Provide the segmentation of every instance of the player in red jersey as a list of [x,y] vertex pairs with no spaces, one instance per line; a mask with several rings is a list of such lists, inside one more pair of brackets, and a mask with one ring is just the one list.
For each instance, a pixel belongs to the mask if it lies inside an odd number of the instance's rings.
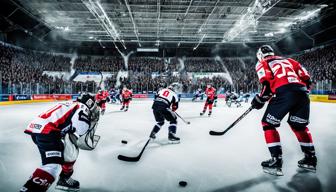
[[315,151],[311,135],[307,127],[309,120],[310,102],[308,92],[311,82],[309,74],[298,62],[293,59],[275,56],[272,47],[265,45],[260,47],[257,53],[257,57],[259,61],[256,66],[256,70],[259,80],[263,87],[261,93],[256,95],[252,101],[252,107],[256,109],[261,109],[264,105],[266,101],[269,101],[267,108],[262,119],[262,123],[265,139],[272,157],[270,160],[264,161],[261,164],[265,172],[276,175],[283,175],[282,170],[282,152],[279,133],[277,132],[276,128],[280,126],[281,121],[289,112],[288,122],[296,136],[301,146],[301,150],[305,155],[303,159],[298,162],[298,166],[312,171],[316,171],[317,158],[316,160]]
[[130,101],[131,101],[133,95],[131,90],[130,90],[125,87],[124,87],[122,91],[122,97],[123,101],[122,104],[122,108],[119,110],[124,110],[126,112],[128,110]]
[[96,101],[98,104],[98,105],[101,109],[101,115],[104,115],[106,108],[106,103],[109,95],[107,91],[103,90],[99,90],[95,97]]
[[79,149],[89,150],[93,150],[98,142],[100,137],[95,134],[96,126],[99,119],[99,111],[93,96],[86,94],[80,96],[74,103],[59,104],[35,118],[28,126],[25,131],[25,133],[29,134],[39,150],[43,165],[36,169],[32,175],[20,190],[22,192],[42,192],[47,191],[59,174],[60,169],[62,170],[55,188],[63,190],[79,191],[80,186],[79,182],[71,178],[73,171],[73,166],[78,156]]
[[206,111],[208,107],[209,109],[208,117],[209,115],[210,117],[212,113],[212,109],[213,105],[215,99],[217,99],[216,89],[210,84],[208,84],[206,90],[205,89],[205,93],[207,97],[207,98],[205,102],[203,110],[200,114],[202,117]]

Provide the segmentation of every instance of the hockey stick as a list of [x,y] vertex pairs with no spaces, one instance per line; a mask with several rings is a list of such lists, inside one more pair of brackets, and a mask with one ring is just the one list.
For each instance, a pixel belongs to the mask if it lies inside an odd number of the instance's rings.
[[149,138],[144,146],[141,151],[139,155],[135,157],[131,157],[120,155],[118,155],[118,159],[124,161],[132,162],[136,162],[139,161],[142,155],[145,150],[151,139],[152,138]]
[[252,106],[250,107],[239,117],[226,129],[223,131],[218,131],[220,132],[214,131],[210,131],[209,134],[213,136],[218,136],[223,135],[233,127],[241,120],[251,111],[253,110]]
[[190,124],[190,121],[185,120],[184,118],[180,116],[176,111],[175,113],[184,123],[189,124]]

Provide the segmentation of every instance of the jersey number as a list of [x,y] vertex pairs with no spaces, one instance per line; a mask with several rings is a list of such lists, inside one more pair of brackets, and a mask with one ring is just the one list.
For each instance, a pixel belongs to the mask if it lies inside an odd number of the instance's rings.
[[169,97],[167,96],[171,93],[168,91],[164,91],[163,94],[164,97]]
[[281,78],[285,76],[292,76],[297,77],[297,76],[293,69],[291,64],[285,61],[281,61],[281,62],[274,64],[275,65],[271,68],[273,72],[276,76],[277,78]]
[[44,113],[40,114],[39,117],[45,119],[49,118],[53,112],[54,112],[62,107],[61,105],[58,105],[54,107]]

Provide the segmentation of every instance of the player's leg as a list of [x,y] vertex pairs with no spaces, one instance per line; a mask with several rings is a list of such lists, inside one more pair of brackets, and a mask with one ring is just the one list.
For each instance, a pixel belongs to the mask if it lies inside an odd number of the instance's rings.
[[36,169],[32,175],[23,186],[20,191],[25,192],[35,192],[37,191],[42,192],[47,191],[54,181],[58,174],[61,166],[60,166],[63,162],[63,151],[64,147],[62,142],[59,140],[58,142],[55,138],[47,136],[32,136],[33,141],[38,147],[41,156],[42,162],[42,166]]
[[153,112],[156,122],[156,123],[153,128],[150,134],[150,138],[154,139],[156,138],[156,134],[160,131],[161,128],[164,124],[164,116],[162,112],[163,111],[155,107],[153,108]]
[[106,101],[101,101],[101,115],[104,115],[106,108]]
[[203,110],[200,114],[201,116],[204,115],[204,114],[206,111],[208,107],[209,103],[208,102],[208,98],[205,102],[203,109]]
[[209,109],[208,116],[211,116],[212,112],[213,105],[213,101],[209,101],[208,105]]
[[127,99],[125,102],[125,108],[126,106],[125,111],[128,111],[130,100],[131,99]]
[[316,170],[317,159],[315,155],[315,150],[311,134],[307,126],[309,123],[310,103],[308,95],[305,93],[299,94],[298,92],[297,97],[297,101],[295,107],[290,111],[289,115],[288,122],[296,136],[300,144],[302,152],[304,153],[304,158],[297,163],[299,167],[314,171]]
[[76,180],[72,179],[71,177],[74,171],[73,167],[78,157],[79,150],[78,149],[73,143],[70,138],[69,134],[67,134],[64,138],[63,140],[64,144],[64,161],[62,165],[62,170],[59,176],[59,178],[56,185],[56,189],[66,190],[75,191],[79,191],[80,185],[80,183]]
[[124,110],[125,106],[125,99],[123,99],[121,103],[122,103],[122,106],[120,110]]
[[281,176],[279,175],[283,175],[282,170],[282,150],[280,140],[280,136],[276,128],[280,126],[280,123],[283,118],[288,112],[291,104],[286,101],[286,96],[278,97],[272,98],[268,105],[264,115],[262,119],[262,128],[263,126],[265,140],[271,155],[271,159],[262,162],[261,164],[265,172],[271,174]]
[[169,129],[168,127],[169,132],[168,135],[168,139],[170,142],[171,143],[176,144],[180,143],[180,138],[176,136],[177,126],[177,117],[175,113],[169,109],[167,109],[164,114],[165,119],[170,122]]

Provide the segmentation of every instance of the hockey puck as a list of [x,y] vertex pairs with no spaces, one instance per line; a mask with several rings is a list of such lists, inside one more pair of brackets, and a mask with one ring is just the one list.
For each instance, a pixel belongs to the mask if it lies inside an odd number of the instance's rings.
[[187,124],[190,124],[190,122],[187,122]]
[[179,186],[184,187],[188,184],[187,183],[186,181],[180,181],[179,184]]
[[123,144],[127,144],[127,141],[126,140],[122,140],[121,143]]

